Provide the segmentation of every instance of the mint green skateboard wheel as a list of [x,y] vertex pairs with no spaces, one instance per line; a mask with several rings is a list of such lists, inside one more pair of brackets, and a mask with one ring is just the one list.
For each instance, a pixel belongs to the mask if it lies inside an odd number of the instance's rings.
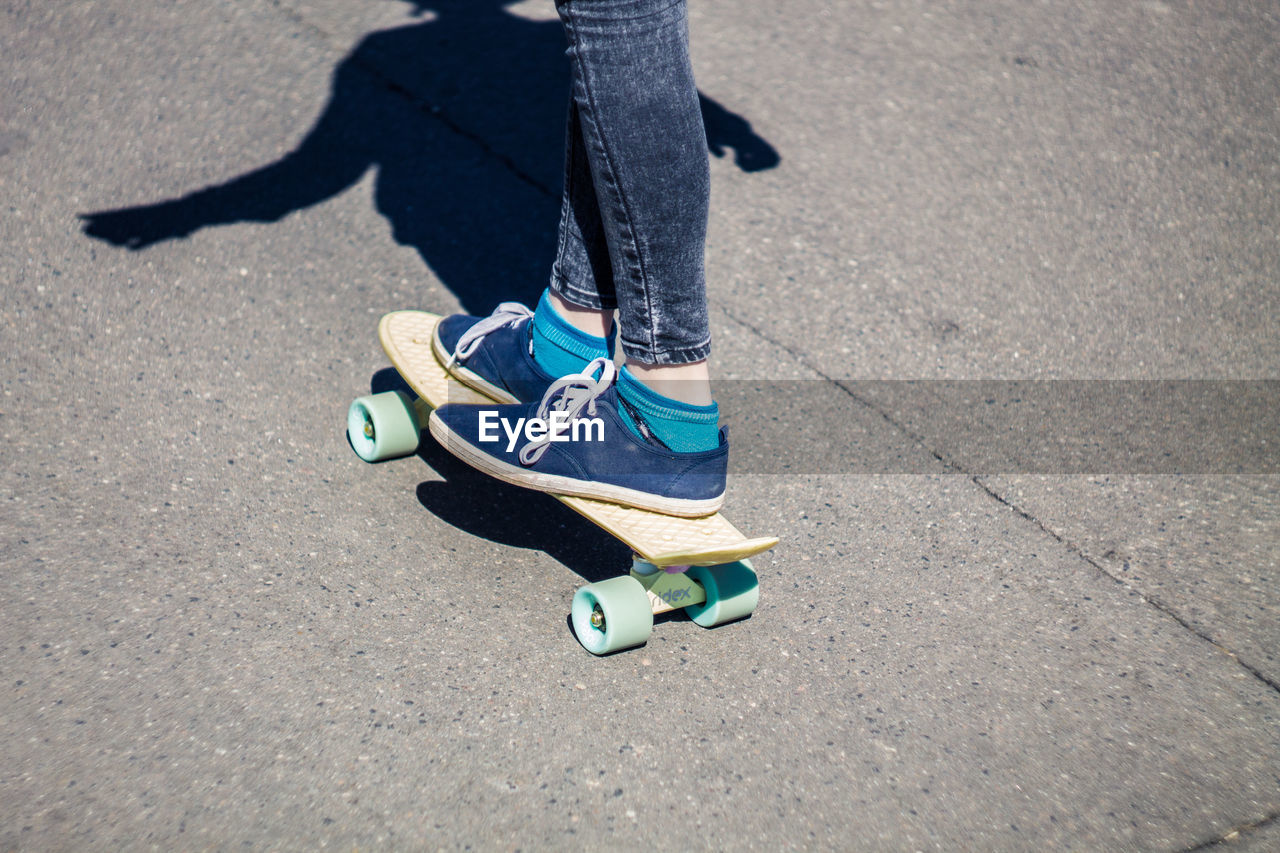
[[683,608],[694,622],[703,627],[709,628],[751,615],[757,605],[759,594],[757,577],[748,559],[735,562],[712,566],[693,566],[688,571],[688,576],[702,586],[707,597],[704,603]]
[[417,451],[420,439],[420,429],[413,405],[408,395],[398,391],[391,391],[358,398],[349,407],[347,421],[347,434],[353,448],[359,457],[368,462],[375,462],[409,455]]
[[622,576],[581,587],[575,593],[571,608],[571,618],[575,634],[583,646],[593,654],[600,655],[644,644],[652,632],[653,615],[648,596],[643,586],[631,576]]

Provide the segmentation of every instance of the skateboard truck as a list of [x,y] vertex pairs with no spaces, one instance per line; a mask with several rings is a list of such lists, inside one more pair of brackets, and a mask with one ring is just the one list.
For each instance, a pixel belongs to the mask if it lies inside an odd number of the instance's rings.
[[703,604],[706,600],[705,590],[687,574],[691,566],[682,565],[657,566],[635,554],[630,575],[640,582],[648,595],[653,613],[657,614],[692,605]]
[[[653,615],[672,611],[680,607],[705,603],[705,593],[701,586],[684,576],[690,565],[655,566],[638,555],[633,555],[632,577],[639,581],[647,593]],[[597,601],[593,606],[588,621],[593,629],[604,631],[607,618]]]
[[710,565],[659,564],[636,556],[630,574],[586,585],[576,590],[571,606],[571,621],[577,638],[588,651],[600,655],[644,644],[652,632],[654,615],[681,609],[699,626],[710,628],[748,616],[755,610],[759,595],[756,574],[748,559]]

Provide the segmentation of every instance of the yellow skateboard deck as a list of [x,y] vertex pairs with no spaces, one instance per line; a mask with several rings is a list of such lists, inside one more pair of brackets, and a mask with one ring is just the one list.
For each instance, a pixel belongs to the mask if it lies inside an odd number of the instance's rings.
[[[682,518],[587,498],[554,495],[562,502],[629,546],[640,558],[657,567],[718,565],[743,560],[774,547],[779,541],[777,537],[748,538],[719,513],[697,518]],[[379,325],[380,342],[393,365],[420,399],[419,423],[426,423],[426,410],[448,403],[493,403],[491,399],[451,378],[435,355],[432,345],[435,328],[441,317],[423,311],[399,311],[385,315]]]

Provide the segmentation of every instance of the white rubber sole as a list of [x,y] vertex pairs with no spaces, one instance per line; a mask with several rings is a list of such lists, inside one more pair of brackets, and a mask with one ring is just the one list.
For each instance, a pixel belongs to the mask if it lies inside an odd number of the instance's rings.
[[466,441],[456,436],[433,410],[428,423],[430,432],[446,450],[473,467],[497,479],[511,484],[557,495],[579,497],[609,502],[672,516],[693,518],[711,515],[719,511],[724,501],[724,494],[712,499],[696,500],[668,498],[611,484],[579,480],[559,475],[546,474],[508,464],[475,448]]

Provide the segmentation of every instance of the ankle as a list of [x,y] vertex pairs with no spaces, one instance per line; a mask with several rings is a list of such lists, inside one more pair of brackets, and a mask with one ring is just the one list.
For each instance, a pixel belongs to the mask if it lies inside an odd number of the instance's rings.
[[585,334],[600,338],[608,338],[613,324],[614,311],[610,309],[595,309],[579,306],[567,301],[554,290],[548,290],[549,301],[563,320]]
[[534,313],[531,331],[532,356],[536,364],[545,372],[553,377],[559,377],[579,372],[592,360],[599,357],[610,357],[611,342],[607,336],[591,334],[573,323],[554,306],[555,294],[548,290],[543,295]]
[[644,364],[628,358],[625,363],[628,371],[641,383],[655,393],[692,406],[708,406],[714,402],[711,393],[708,360],[676,365],[654,365]]
[[[719,409],[714,402],[696,403],[665,393],[672,390],[684,397],[699,397],[706,380],[683,378],[691,374],[697,376],[697,370],[658,371],[659,390],[640,380],[628,364],[619,374],[617,387],[620,417],[631,432],[647,441],[658,444],[671,451],[688,453],[714,450],[720,444]],[[683,377],[673,378],[672,374]]]

